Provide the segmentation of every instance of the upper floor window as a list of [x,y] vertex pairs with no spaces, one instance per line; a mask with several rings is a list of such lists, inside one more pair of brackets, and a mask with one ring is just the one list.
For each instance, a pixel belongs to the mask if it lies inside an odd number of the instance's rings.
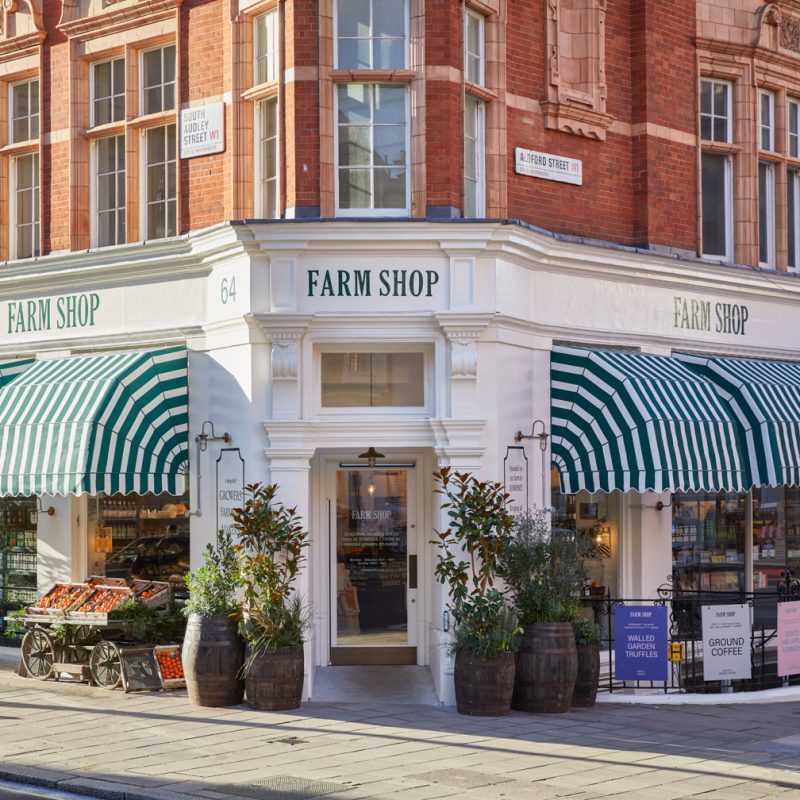
[[759,91],[759,146],[761,150],[772,151],[775,149],[774,131],[775,129],[774,96],[773,92],[764,91]]
[[142,53],[142,70],[141,113],[145,115],[161,112],[175,108],[176,54],[175,44]]
[[146,174],[144,190],[146,213],[145,225],[146,239],[154,239],[177,235],[176,217],[177,211],[176,170],[176,124],[170,124],[165,126],[150,128],[145,131],[145,164]]
[[94,143],[94,182],[95,231],[94,240],[99,247],[122,244],[126,241],[125,224],[126,213],[125,160],[125,135],[101,138]]
[[11,211],[11,259],[18,259],[34,257],[40,255],[39,174],[39,153],[31,153],[17,157],[12,160]]
[[465,11],[464,37],[465,53],[464,52],[465,76],[466,80],[482,86],[484,82],[484,16],[471,11]]
[[278,150],[278,101],[275,97],[259,102],[256,106],[256,115],[257,145],[256,158],[257,172],[255,206],[256,215],[261,218],[272,219],[279,217]]
[[758,168],[759,190],[759,207],[758,211],[759,229],[759,265],[768,268],[774,268],[776,261],[776,225],[775,202],[775,169],[772,163],[759,162]]
[[125,63],[123,58],[92,64],[92,125],[101,125],[117,121],[123,120],[125,116]]
[[788,103],[787,116],[787,149],[789,157],[800,158],[800,101],[791,99]]
[[702,231],[703,242],[702,253],[705,257],[719,258],[729,262],[733,257],[733,191],[732,160],[730,155],[710,152],[703,152],[702,157],[702,214],[703,218]]
[[400,85],[364,84],[345,84],[337,86],[336,103],[338,144],[337,163],[337,206],[341,214],[357,215],[371,211],[385,215],[402,215],[408,212],[409,183],[407,106],[408,100],[407,87]]
[[464,117],[464,216],[468,218],[476,218],[485,215],[485,150],[484,103],[468,94],[465,96]]
[[10,143],[16,143],[39,139],[39,79],[18,83],[11,86],[9,95],[10,99]]
[[254,55],[255,84],[269,83],[277,79],[278,40],[277,33],[277,15],[276,11],[271,11],[255,19]]
[[732,86],[728,82],[711,79],[703,79],[701,83],[701,136],[703,140],[729,143],[733,141],[732,128]]
[[407,9],[405,0],[339,0],[336,4],[336,66],[341,69],[401,69],[407,66]]

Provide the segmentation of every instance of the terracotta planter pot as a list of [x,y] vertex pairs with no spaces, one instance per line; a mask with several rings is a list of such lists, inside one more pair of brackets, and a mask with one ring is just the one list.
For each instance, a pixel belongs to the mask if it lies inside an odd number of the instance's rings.
[[571,623],[542,623],[528,625],[523,632],[516,663],[516,675],[512,707],[517,710],[538,713],[565,713],[570,709],[578,668],[578,662],[574,634]]
[[577,676],[571,704],[574,707],[590,707],[595,705],[599,679],[600,667],[600,647],[598,643],[577,646],[578,668]]
[[507,652],[495,658],[488,659],[460,652],[456,654],[454,679],[457,709],[460,714],[480,716],[503,716],[509,714],[514,684],[515,660],[513,652]]
[[261,652],[251,661],[251,651],[248,645],[245,658],[248,665],[245,681],[247,703],[255,709],[272,711],[298,709],[301,704],[304,675],[304,649],[302,645],[292,647],[283,647],[273,651]]
[[243,703],[244,681],[240,676],[244,658],[244,644],[237,632],[237,624],[226,615],[206,617],[191,613],[188,619],[182,651],[182,660],[190,703],[195,705],[213,707],[231,706]]

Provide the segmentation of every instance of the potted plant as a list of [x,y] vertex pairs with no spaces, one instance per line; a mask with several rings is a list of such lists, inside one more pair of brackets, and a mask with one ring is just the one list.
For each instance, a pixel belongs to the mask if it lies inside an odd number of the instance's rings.
[[512,707],[518,710],[541,713],[561,713],[569,711],[578,668],[575,641],[571,621],[575,616],[575,598],[580,592],[585,577],[579,541],[573,532],[559,529],[552,532],[546,515],[540,511],[533,511],[518,519],[514,535],[502,555],[501,573],[513,595],[515,607],[523,630],[517,657],[515,686]]
[[244,644],[237,630],[240,607],[235,595],[237,563],[231,535],[220,530],[216,546],[209,544],[203,553],[203,564],[194,572],[189,572],[185,577],[189,598],[184,607],[187,623],[182,652],[182,659],[190,703],[201,706],[227,706],[241,704],[244,693],[244,683],[240,676],[244,658]]
[[600,627],[592,620],[579,616],[572,624],[575,637],[578,666],[576,681],[571,703],[572,707],[590,707],[595,705],[599,679],[600,667]]
[[499,561],[508,542],[515,519],[505,509],[506,496],[500,483],[479,480],[465,473],[453,473],[446,467],[433,474],[439,484],[437,491],[447,499],[442,508],[446,510],[451,526],[438,533],[439,554],[435,574],[440,583],[448,585],[455,630],[451,650],[455,655],[455,690],[458,713],[483,716],[499,716],[509,713],[514,681],[514,646],[518,630],[514,613],[508,606],[504,595],[494,584]]
[[276,500],[277,486],[256,484],[245,486],[247,498],[244,507],[233,510],[233,527],[238,539],[235,547],[238,564],[238,584],[243,590],[243,611],[240,630],[247,644],[244,668],[247,703],[255,708],[265,710],[286,710],[300,707],[304,674],[303,636],[308,623],[308,616],[301,599],[295,594],[294,581],[305,560],[308,532],[304,530],[295,508],[287,508]]

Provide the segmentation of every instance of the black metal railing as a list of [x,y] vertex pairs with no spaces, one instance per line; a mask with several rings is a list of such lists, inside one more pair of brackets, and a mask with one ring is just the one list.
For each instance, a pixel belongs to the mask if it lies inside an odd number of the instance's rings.
[[[616,692],[631,688],[646,688],[669,693],[681,692],[718,693],[724,690],[752,691],[789,685],[800,685],[800,675],[785,677],[777,675],[777,609],[779,603],[800,599],[800,579],[787,569],[773,591],[761,590],[753,592],[735,591],[695,591],[682,589],[672,584],[671,576],[659,589],[656,598],[622,598],[591,594],[582,598],[583,605],[593,611],[595,620],[601,628],[601,668],[600,691]],[[664,682],[645,681],[627,682],[616,680],[614,666],[614,614],[620,606],[665,606],[668,610],[670,642],[682,644],[683,658],[670,662],[669,679]],[[748,604],[752,609],[752,626],[750,648],[752,675],[750,679],[734,680],[724,685],[721,681],[704,681],[703,669],[702,605]]]

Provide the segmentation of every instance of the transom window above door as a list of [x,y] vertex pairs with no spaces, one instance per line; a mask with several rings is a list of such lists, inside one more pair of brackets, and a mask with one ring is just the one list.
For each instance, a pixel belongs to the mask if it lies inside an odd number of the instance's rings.
[[418,408],[425,406],[425,361],[423,352],[327,352],[321,354],[321,404],[323,408],[387,408],[391,407]]

